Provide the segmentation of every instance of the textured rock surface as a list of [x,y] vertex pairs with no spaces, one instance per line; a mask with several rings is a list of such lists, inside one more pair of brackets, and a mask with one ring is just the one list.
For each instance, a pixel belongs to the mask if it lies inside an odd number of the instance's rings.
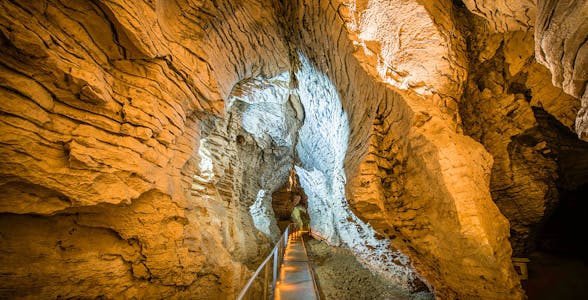
[[[240,193],[234,196],[234,200],[248,205],[256,228],[276,241],[279,237],[279,233],[272,207],[272,194],[289,179],[290,171],[293,167],[294,147],[301,116],[298,116],[294,106],[299,106],[290,96],[289,86],[290,80],[288,73],[283,73],[275,77],[267,79],[246,79],[235,86],[229,99],[230,111],[236,110],[235,114],[231,113],[225,118],[234,124],[218,124],[210,126],[211,130],[217,130],[224,127],[229,131],[242,125],[244,130],[251,135],[257,147],[246,147],[244,151],[236,154],[225,166],[231,171],[239,170],[236,166],[242,165],[243,176],[227,177],[228,194],[240,188]],[[224,150],[228,145],[221,142],[214,153],[220,159],[225,160]],[[229,137],[229,141],[236,141],[237,145],[247,144],[244,135],[233,135]],[[243,183],[235,182],[234,178],[243,178]],[[249,204],[246,199],[256,199],[253,203]]]
[[[33,297],[184,298],[198,297],[207,298],[232,297],[249,274],[243,263],[253,266],[263,250],[269,248],[268,240],[255,229],[248,207],[255,198],[240,199],[222,191],[239,190],[244,180],[236,176],[254,176],[230,165],[231,147],[216,151],[228,164],[215,161],[214,175],[218,192],[210,189],[192,190],[209,179],[212,173],[202,174],[198,169],[201,120],[206,120],[208,114],[221,112],[234,84],[243,79],[263,74],[267,77],[288,65],[285,44],[276,29],[276,13],[262,3],[250,1],[238,5],[227,2],[212,3],[117,1],[100,2],[72,1],[15,2],[3,1],[0,15],[2,50],[0,61],[2,94],[0,187],[5,196],[2,200],[2,298]],[[235,186],[223,187],[222,182],[230,182]]]
[[272,206],[277,220],[290,220],[291,215],[295,207],[298,205],[305,207],[307,206],[307,197],[301,186],[297,176],[294,170],[291,170],[287,183],[277,191],[272,194]]
[[525,256],[534,246],[535,231],[556,206],[558,197],[556,184],[558,179],[558,146],[553,136],[547,133],[549,128],[553,126],[545,123],[545,112],[549,113],[572,131],[580,104],[578,99],[564,93],[562,89],[552,85],[549,71],[535,60],[533,32],[527,31],[518,31],[496,34],[487,32],[485,24],[478,20],[469,18],[470,54],[474,67],[469,72],[468,84],[460,107],[466,133],[482,143],[494,158],[491,181],[491,192],[494,200],[504,215],[509,219],[511,227],[511,242],[516,256]]
[[[586,92],[586,85],[588,81],[588,20],[588,3],[584,1],[530,0],[517,1],[507,0],[494,1],[478,0],[463,0],[465,4],[470,11],[483,17],[486,21],[486,28],[493,32],[502,32],[527,31],[534,34],[534,49],[536,61],[545,66],[551,71],[551,83],[556,87],[562,88],[565,93],[582,100],[582,108],[578,112],[575,124],[575,130],[580,138],[586,140],[588,136],[588,98]],[[497,50],[498,46],[495,40],[494,44]]]
[[301,164],[295,168],[308,198],[308,211],[312,230],[333,245],[349,248],[356,256],[372,270],[382,274],[391,281],[414,292],[423,286],[421,280],[410,264],[410,260],[401,252],[393,248],[389,241],[376,234],[372,227],[359,219],[351,211],[345,197],[345,172],[343,165],[347,151],[348,140],[350,136],[347,114],[344,112],[335,87],[329,78],[313,67],[304,55],[299,54],[300,66],[296,74],[298,85],[297,92],[306,113],[304,122],[299,132],[299,140],[296,149]]
[[464,3],[470,11],[487,19],[489,27],[493,32],[504,32],[530,29],[534,26],[537,14],[537,0],[500,0],[496,1],[490,0],[463,0]]
[[423,95],[436,93],[455,97],[461,93],[462,83],[465,78],[464,42],[452,20],[452,1],[404,1],[341,1],[338,12],[344,23],[356,51],[360,51],[361,55],[356,56],[366,66],[366,71],[385,82],[404,90],[409,89]]
[[588,141],[588,91],[586,87],[588,80],[588,1],[560,1],[538,0],[538,15],[535,33],[535,50],[537,61],[549,68],[552,74],[552,84],[561,88],[567,93],[582,100],[582,106],[578,114],[576,121],[575,129],[579,137]]
[[[345,13],[346,5],[331,5],[321,2],[320,8],[307,4],[302,7],[306,10],[297,21],[303,28],[300,38],[310,59],[335,85],[349,119],[350,134],[344,169],[348,178],[347,197],[353,207],[366,206],[371,210],[356,209],[358,214],[373,225],[376,230],[392,238],[392,245],[408,255],[416,269],[433,288],[437,296],[443,298],[501,297],[512,298],[521,297],[522,293],[510,262],[510,248],[508,242],[508,224],[491,200],[488,190],[491,158],[479,144],[457,132],[456,101],[449,95],[431,92],[436,90],[453,91],[454,97],[461,94],[460,88],[452,85],[451,81],[442,81],[435,88],[399,87],[377,72],[378,55],[367,52],[361,43],[353,44],[359,38]],[[384,153],[387,160],[393,162],[394,148],[399,148],[398,160],[405,164],[396,167],[396,173],[363,174],[361,170],[369,165],[368,147],[373,143],[370,139],[371,126],[364,125],[374,123],[380,103],[383,108],[388,107],[387,114],[381,108],[381,118],[395,125],[383,127],[387,144],[375,147]],[[372,182],[377,185],[390,180],[402,180],[401,175],[405,178],[400,187],[403,196],[396,198],[372,197],[374,188],[364,188]],[[450,51],[443,47],[452,47],[451,40],[461,38],[447,35],[449,27],[437,26],[429,20],[431,33],[442,37],[430,51]],[[424,60],[439,59],[443,66],[445,57],[423,55]],[[392,163],[378,162],[385,168],[394,167]],[[411,27],[411,23],[400,23],[408,31]],[[420,6],[420,11],[428,11],[432,8]],[[451,10],[451,5],[436,8]],[[401,95],[395,95],[391,88],[396,89]],[[380,158],[383,153],[373,153]],[[444,21],[451,22],[450,15]],[[392,192],[384,185],[383,190]],[[318,40],[314,36],[325,37]],[[460,55],[465,60],[465,52]]]
[[[555,202],[555,171],[575,160],[558,160],[565,152],[584,153],[585,149],[563,133],[569,128],[585,138],[587,5],[582,1],[464,1],[465,8],[457,1],[376,0],[206,1],[12,1],[0,2],[0,186],[1,298],[98,298],[233,298],[277,234],[271,195],[284,185],[295,164],[308,197],[310,220],[332,243],[349,247],[364,264],[412,290],[429,289],[440,299],[520,299],[524,297],[510,260],[509,229],[516,252],[525,250],[533,228]],[[560,175],[564,178],[585,175],[581,162]]]

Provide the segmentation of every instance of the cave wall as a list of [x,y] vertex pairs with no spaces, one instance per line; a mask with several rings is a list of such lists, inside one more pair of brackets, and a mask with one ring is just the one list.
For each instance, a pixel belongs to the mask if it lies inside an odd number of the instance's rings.
[[585,18],[588,14],[588,3],[584,1],[567,1],[537,0],[538,14],[535,29],[535,50],[536,60],[550,70],[552,75],[551,81],[554,86],[562,88],[564,92],[577,98],[581,99],[581,107],[578,113],[575,124],[575,131],[582,140],[588,141],[588,92],[586,88],[588,81],[588,39],[588,22]]
[[[581,1],[424,1],[420,0],[222,1],[11,1],[0,2],[0,95],[0,193],[0,217],[2,297],[104,297],[232,298],[278,233],[271,208],[271,194],[284,183],[294,163],[312,172],[313,161],[296,158],[297,133],[308,109],[297,95],[302,59],[333,85],[332,96],[339,100],[349,128],[335,183],[341,206],[353,221],[340,226],[362,232],[351,245],[388,238],[372,245],[376,251],[356,251],[365,264],[416,291],[421,280],[438,298],[523,298],[522,290],[510,261],[512,244],[516,254],[527,250],[532,231],[556,203],[557,157],[562,143],[542,129],[543,111],[586,140],[586,47],[588,4]],[[392,272],[376,253],[397,253],[396,268]]]
[[[462,16],[469,37],[468,44],[471,66],[463,99],[460,103],[460,109],[466,133],[482,143],[494,158],[491,181],[492,197],[504,215],[509,219],[511,230],[511,241],[515,256],[525,256],[536,247],[534,243],[537,231],[557,206],[559,197],[558,192],[559,160],[566,156],[559,153],[556,139],[548,133],[537,114],[538,110],[548,113],[571,132],[577,130],[582,118],[580,95],[571,93],[552,79],[552,72],[542,65],[550,66],[540,56],[559,51],[556,43],[548,43],[545,50],[538,49],[546,36],[537,36],[539,28],[535,28],[535,18],[524,21],[519,18],[516,22],[527,25],[520,27],[504,26],[499,30],[494,30],[502,23],[495,17],[480,13],[483,18],[470,17],[466,11]],[[539,11],[537,19],[545,18],[545,9]],[[569,29],[562,29],[562,36],[566,35]],[[581,137],[582,131],[578,129],[577,134]],[[534,14],[537,8],[528,11]],[[576,22],[582,28],[582,22]]]
[[[470,11],[484,18],[485,22],[484,27],[494,33],[506,33],[519,31],[531,33],[534,38],[534,50],[535,60],[540,64],[548,68],[551,73],[551,82],[553,86],[560,88],[566,93],[581,100],[581,108],[577,113],[575,124],[575,131],[581,139],[585,140],[587,135],[586,108],[588,99],[586,95],[586,86],[588,79],[586,72],[588,65],[588,44],[586,40],[588,33],[588,23],[586,19],[588,12],[588,4],[584,1],[530,0],[520,1],[502,1],[464,0],[465,4]],[[527,52],[527,49],[519,49],[523,52]]]
[[350,136],[349,120],[347,114],[343,109],[336,87],[327,76],[319,71],[304,54],[300,52],[299,57],[300,66],[296,73],[297,92],[305,112],[304,122],[299,131],[296,149],[299,162],[294,168],[300,179],[300,183],[308,198],[308,212],[312,231],[333,246],[348,248],[369,269],[380,274],[392,282],[412,292],[420,292],[425,288],[422,280],[412,266],[408,257],[390,244],[389,240],[378,234],[370,224],[361,220],[351,211],[345,194],[346,176],[344,167]]
[[293,168],[290,172],[288,180],[284,185],[272,194],[272,208],[278,221],[289,221],[296,206],[302,206],[306,208],[308,207],[307,197]]
[[[261,75],[270,77],[288,67],[287,52],[272,8],[274,4],[255,1],[233,2],[137,1],[3,1],[0,20],[2,89],[1,141],[2,239],[2,297],[78,297],[141,298],[232,297],[249,275],[254,260],[271,244],[254,228],[247,203],[220,193],[211,196],[193,191],[195,175],[199,176],[201,124],[207,118],[223,118],[224,103],[236,83],[245,78]],[[217,177],[229,176],[221,164],[213,169]]]
[[[392,240],[392,245],[408,256],[416,270],[433,288],[436,295],[441,298],[494,297],[521,298],[522,292],[510,261],[510,248],[508,242],[508,224],[492,201],[488,190],[491,161],[490,155],[475,141],[459,133],[456,99],[460,96],[462,86],[454,84],[453,80],[464,79],[465,69],[451,65],[453,61],[465,61],[464,53],[459,54],[460,45],[451,44],[460,37],[447,35],[452,28],[451,18],[440,18],[441,26],[430,20],[423,21],[421,16],[451,8],[451,4],[430,7],[407,1],[397,7],[385,7],[389,2],[374,3],[371,9],[404,19],[397,25],[406,36],[390,39],[408,48],[391,47],[385,51],[371,51],[370,46],[378,45],[378,41],[362,40],[358,25],[364,9],[351,3],[332,3],[324,0],[316,7],[300,0],[295,20],[302,29],[299,38],[301,47],[320,71],[328,76],[337,88],[349,120],[350,133],[345,165],[347,183],[347,198],[358,215]],[[387,160],[394,162],[394,147],[400,148],[398,158],[404,165],[397,166],[396,171],[406,177],[401,197],[381,198],[362,186],[396,179],[397,175],[390,173],[365,174],[358,171],[370,164],[390,167],[384,160],[373,163],[368,154],[368,148],[385,153]],[[386,128],[387,141],[380,150],[371,140],[372,127],[364,124],[373,124],[379,105],[388,106],[388,113],[381,112],[380,118],[395,125]],[[415,75],[417,79],[406,69],[394,70],[394,64],[385,60],[403,55],[410,58],[413,65],[423,60]],[[426,42],[436,45],[432,50],[448,55],[431,56],[426,53],[413,50]],[[379,63],[390,65],[390,72],[378,72]],[[425,68],[437,65],[448,67],[429,72]],[[385,18],[364,21],[372,24],[385,23]],[[379,28],[384,33],[398,34],[399,30]],[[405,81],[394,76],[399,72],[404,74]],[[364,216],[361,207],[369,207]]]
[[[519,298],[518,279],[513,275],[509,261],[511,255],[507,240],[510,234],[516,255],[524,255],[532,246],[533,232],[556,205],[557,155],[553,155],[554,147],[547,143],[535,119],[533,107],[542,108],[583,137],[577,126],[583,119],[578,96],[549,82],[550,71],[535,61],[533,29],[536,8],[532,2],[507,3],[487,3],[489,15],[467,7],[487,20],[478,19],[456,2],[437,2],[344,1],[321,3],[321,17],[314,7],[305,4],[298,14],[303,44],[310,52],[331,55],[330,49],[336,48],[339,55],[323,61],[322,54],[313,61],[339,86],[347,87],[359,82],[353,92],[341,87],[342,101],[351,123],[366,116],[376,116],[369,143],[361,142],[368,135],[352,126],[346,164],[348,199],[356,212],[378,230],[398,239],[392,243],[410,256],[418,271],[428,280],[443,277],[443,283],[433,282],[436,294],[447,297],[472,296],[491,297],[497,293]],[[400,100],[380,96],[381,102],[360,100],[363,88],[372,92],[378,88],[360,81],[361,75],[346,75],[354,58],[368,74],[389,86],[401,96]],[[490,246],[501,251],[474,250],[466,241],[454,241],[460,228],[468,228],[461,232],[476,245],[482,235]],[[443,273],[442,268],[460,265],[454,257],[444,263],[438,263],[446,253],[464,248],[464,265],[458,270]],[[467,119],[464,124],[465,133],[480,141],[494,158],[494,165],[489,155],[470,140],[461,138],[461,116]],[[351,47],[353,56],[341,70],[332,72],[343,53],[348,53]],[[481,257],[494,256],[497,260],[487,264],[477,261],[470,269],[472,252]],[[416,242],[421,235],[427,237],[428,230],[434,232],[435,245],[427,249],[427,241]],[[470,271],[482,278],[481,282],[464,282],[462,274]],[[420,135],[429,138],[419,143],[409,135],[414,127],[421,128]],[[482,182],[486,183],[499,210],[490,202],[486,192],[476,187]],[[419,216],[428,207],[435,212],[444,212],[441,218]],[[456,213],[459,222],[454,229],[447,225],[446,216]],[[570,3],[566,11],[571,14],[573,5],[577,6],[573,16],[584,15],[581,4]],[[582,41],[584,21],[573,20],[579,29],[574,37]],[[447,183],[449,190],[432,190],[430,182]],[[438,261],[419,266],[419,261],[428,255]],[[312,39],[316,31],[331,37],[325,40]],[[427,195],[441,203],[451,203],[455,206],[434,205]],[[412,124],[404,119],[412,114],[416,115]],[[438,252],[439,243],[452,245]],[[446,274],[461,274],[452,281]],[[431,166],[431,161],[440,161],[440,167]],[[577,60],[579,71],[584,56]],[[426,53],[421,52],[423,44],[427,44]],[[402,111],[403,104],[411,109]],[[477,1],[478,8],[486,5]],[[501,214],[509,219],[510,227]],[[381,108],[374,112],[377,102]],[[447,228],[447,236],[440,233]]]

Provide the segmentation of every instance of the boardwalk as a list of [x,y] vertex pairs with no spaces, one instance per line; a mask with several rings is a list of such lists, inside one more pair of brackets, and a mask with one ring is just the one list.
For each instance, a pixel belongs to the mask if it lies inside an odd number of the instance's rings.
[[302,234],[290,236],[290,240],[284,255],[284,261],[280,273],[279,282],[276,288],[276,294],[275,299],[280,300],[292,300],[299,299],[310,300],[319,298],[316,294],[315,288],[306,251],[303,243]]

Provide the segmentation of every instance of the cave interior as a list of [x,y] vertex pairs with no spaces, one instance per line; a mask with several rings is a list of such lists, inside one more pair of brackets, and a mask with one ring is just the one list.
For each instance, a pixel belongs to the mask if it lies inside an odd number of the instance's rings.
[[[0,269],[0,299],[233,299],[271,251],[289,222],[306,224],[320,241],[312,245],[323,253],[321,263],[340,254],[376,279],[361,277],[321,283],[342,288],[321,293],[328,298],[361,298],[361,291],[346,291],[346,287],[394,286],[396,297],[411,299],[585,299],[588,276],[588,235],[584,232],[588,206],[588,1],[513,0],[495,1],[473,0],[244,0],[44,1],[0,0]],[[528,279],[521,275],[520,259],[528,266]]]

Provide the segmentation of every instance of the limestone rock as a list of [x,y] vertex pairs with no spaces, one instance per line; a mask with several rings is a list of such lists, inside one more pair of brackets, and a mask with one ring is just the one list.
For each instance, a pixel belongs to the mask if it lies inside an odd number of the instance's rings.
[[[508,223],[495,206],[489,195],[490,156],[478,143],[458,133],[458,120],[456,100],[452,98],[461,94],[459,89],[449,94],[424,93],[417,87],[400,87],[377,74],[377,58],[370,61],[354,29],[346,18],[337,18],[339,12],[329,5],[322,6],[320,11],[307,3],[297,8],[309,10],[296,14],[305,18],[296,20],[303,29],[299,37],[305,53],[317,68],[335,85],[349,119],[349,141],[345,164],[347,199],[360,217],[368,222],[379,232],[390,238],[393,246],[408,256],[419,275],[432,287],[438,298],[502,297],[519,299],[523,295],[510,261],[510,249],[508,241]],[[402,150],[399,158],[405,165],[396,166],[397,173],[407,175],[399,198],[381,198],[376,194],[359,188],[367,182],[398,180],[396,173],[389,173],[383,178],[365,177],[361,174],[363,166],[370,163],[368,152],[374,142],[370,137],[373,127],[365,126],[366,122],[373,124],[381,102],[393,113],[381,113],[393,126],[384,127],[388,143],[381,147],[383,151],[390,151],[392,144]],[[432,35],[440,30],[434,22],[428,21]],[[449,78],[459,78],[460,67],[453,65],[456,69]],[[429,56],[427,60],[443,60],[443,57]],[[398,9],[398,18],[402,18],[407,12]],[[402,25],[410,29],[412,23],[406,22]],[[355,7],[359,16],[363,8]],[[450,46],[450,37],[443,42]],[[347,61],[345,65],[337,64],[341,60]],[[388,15],[395,16],[391,7]],[[480,181],[488,184],[480,188]],[[323,36],[316,41],[313,36]],[[368,208],[365,212],[358,208]],[[346,7],[334,5],[342,9]]]
[[351,40],[358,58],[363,64],[367,65],[366,70],[375,77],[400,89],[409,89],[423,95],[438,93],[458,98],[464,88],[461,84],[466,77],[465,66],[464,40],[452,19],[453,9],[451,1],[394,1],[342,1],[336,14],[344,20],[346,29]]
[[294,208],[298,205],[307,206],[307,197],[304,191],[300,185],[300,182],[294,170],[291,170],[288,180],[284,186],[272,194],[272,207],[278,220],[289,220]]
[[[234,180],[232,170],[239,176],[250,175],[221,164],[211,169],[199,156],[202,121],[222,114],[224,103],[236,82],[248,76],[274,73],[287,67],[287,50],[277,31],[276,12],[257,2],[235,4],[226,0],[219,9],[210,2],[192,3],[177,1],[136,2],[122,1],[32,1],[17,1],[0,3],[1,78],[0,157],[0,190],[6,195],[1,199],[2,275],[2,298],[36,297],[187,298],[199,295],[204,298],[233,297],[250,274],[259,256],[270,248],[269,239],[255,228],[248,208],[254,198],[234,198],[211,189],[213,174],[220,191],[224,182],[237,183],[228,189],[241,189],[242,178]],[[228,44],[247,53],[233,53],[233,59],[227,63]]]
[[304,122],[299,131],[299,141],[296,148],[301,164],[294,167],[308,198],[308,211],[312,230],[332,245],[348,248],[369,268],[408,290],[415,291],[422,287],[422,280],[412,267],[408,257],[393,247],[388,240],[379,236],[370,225],[360,220],[350,209],[345,197],[345,171],[343,167],[350,133],[347,115],[343,110],[336,88],[329,78],[313,67],[306,56],[300,52],[300,67],[296,74],[298,85],[297,93],[306,112]]
[[[233,298],[278,236],[271,195],[283,187],[295,165],[307,195],[311,222],[331,243],[350,248],[365,265],[412,291],[428,290],[441,299],[520,299],[524,297],[511,262],[510,229],[516,252],[557,199],[553,192],[558,151],[585,152],[584,146],[563,133],[572,126],[581,137],[586,138],[586,2],[464,0],[468,9],[484,18],[475,17],[456,1],[251,0],[237,1],[0,1],[0,193],[0,282],[0,298],[194,298]],[[584,174],[583,161],[569,173]],[[553,75],[552,85],[544,84]]]
[[465,4],[470,11],[486,19],[488,28],[494,32],[504,32],[523,31],[534,32],[535,57],[538,62],[551,70],[553,86],[563,89],[565,93],[582,100],[582,105],[575,122],[575,130],[580,138],[586,140],[588,135],[587,130],[588,126],[587,115],[588,97],[586,93],[586,85],[588,81],[588,46],[586,46],[586,38],[588,34],[588,22],[586,17],[588,13],[588,4],[584,1],[561,1],[539,0],[511,1],[506,0],[496,1],[474,0],[463,0]]
[[463,0],[464,3],[470,11],[485,18],[487,20],[489,28],[495,32],[504,32],[521,30],[525,31],[533,28],[536,22],[537,10],[537,0],[501,0],[497,1],[489,0]]
[[[549,72],[535,61],[533,49],[534,41],[530,32],[515,31],[502,34],[497,51],[490,57],[485,56],[483,61],[477,62],[470,71],[464,99],[460,103],[460,112],[463,119],[465,132],[482,143],[494,158],[490,189],[494,200],[504,215],[509,219],[511,230],[511,242],[516,256],[523,256],[534,248],[534,233],[556,205],[558,197],[556,185],[559,167],[554,153],[556,146],[555,141],[547,132],[550,125],[546,123],[545,112],[549,113],[571,130],[580,104],[577,99],[564,93],[561,89],[549,84]],[[472,44],[481,43],[488,38],[483,26],[478,25],[473,27],[472,37],[479,40]],[[473,48],[473,52],[486,50]]]
[[588,45],[587,41],[588,33],[588,3],[584,1],[552,1],[538,0],[538,11],[537,24],[535,32],[535,50],[537,61],[547,67],[552,72],[552,83],[574,97],[582,99],[582,107],[578,113],[575,129],[580,138],[588,141],[588,117],[587,113],[588,97],[586,86],[588,82]]

